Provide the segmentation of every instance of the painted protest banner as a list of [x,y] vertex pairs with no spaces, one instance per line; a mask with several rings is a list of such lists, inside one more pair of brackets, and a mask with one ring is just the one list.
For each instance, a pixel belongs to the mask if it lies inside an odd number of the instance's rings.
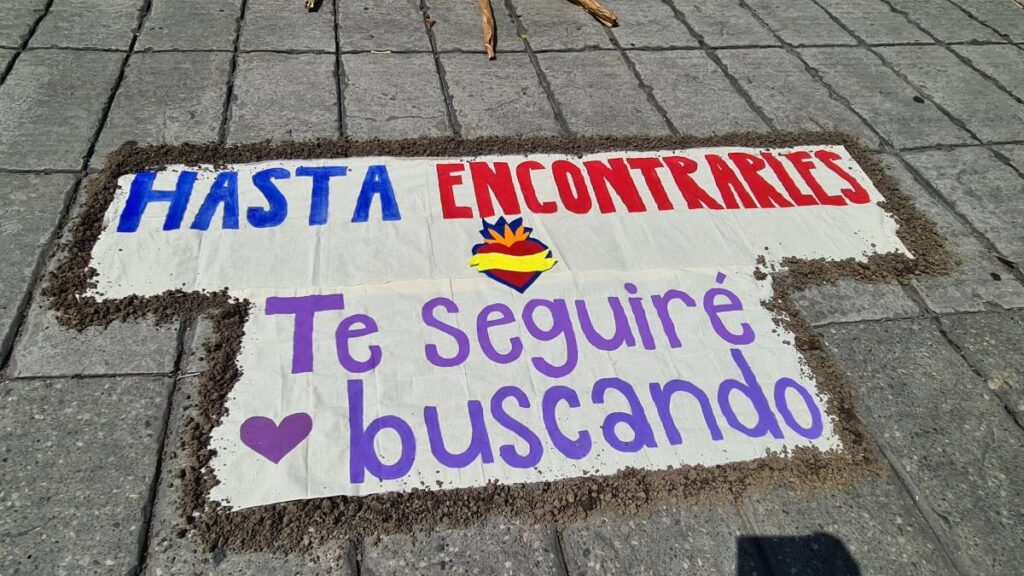
[[221,167],[180,165],[122,176],[92,254],[97,298],[158,295],[168,290],[217,291],[252,303],[239,358],[242,374],[227,402],[228,414],[212,434],[217,479],[210,497],[241,508],[295,499],[554,480],[615,472],[625,467],[660,469],[687,464],[713,465],[758,458],[800,446],[841,449],[822,394],[787,332],[760,303],[772,295],[768,279],[755,274],[755,261],[778,265],[785,257],[864,260],[872,253],[907,253],[874,185],[842,146],[815,146],[784,149],[723,148],[604,153],[578,157],[547,154],[464,158],[357,158],[270,162]]

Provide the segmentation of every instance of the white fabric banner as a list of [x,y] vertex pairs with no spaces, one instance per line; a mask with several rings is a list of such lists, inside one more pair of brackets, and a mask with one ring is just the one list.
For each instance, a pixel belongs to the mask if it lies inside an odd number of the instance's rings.
[[842,146],[787,149],[726,148],[606,153],[581,157],[543,155],[466,158],[362,158],[269,162],[221,167],[175,167],[123,176],[93,254],[97,297],[151,296],[173,289],[228,292],[253,304],[238,361],[243,373],[228,400],[228,415],[212,434],[218,483],[210,496],[239,508],[295,499],[548,480],[614,472],[626,467],[659,469],[686,464],[712,465],[755,458],[796,446],[841,448],[824,409],[825,401],[787,334],[760,304],[771,295],[769,281],[754,279],[755,260],[777,263],[786,257],[840,259],[890,252],[907,253],[875,187]]

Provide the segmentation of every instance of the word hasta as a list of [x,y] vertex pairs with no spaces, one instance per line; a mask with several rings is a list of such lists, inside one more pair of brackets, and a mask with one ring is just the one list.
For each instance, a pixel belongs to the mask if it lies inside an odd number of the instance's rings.
[[[252,174],[252,185],[262,194],[267,206],[248,206],[245,215],[249,225],[255,228],[270,228],[282,224],[289,215],[288,200],[278,187],[277,181],[305,177],[310,178],[310,205],[308,220],[309,226],[320,226],[328,223],[331,178],[347,176],[348,166],[298,166],[293,174],[287,168],[277,167],[261,170]],[[180,172],[174,190],[154,190],[157,172],[141,172],[136,174],[131,183],[128,196],[117,226],[118,233],[129,233],[137,231],[148,206],[154,203],[169,203],[162,230],[180,230],[198,178],[198,172],[186,170]],[[221,229],[238,229],[240,222],[239,189],[239,173],[235,171],[218,172],[189,227],[194,230],[208,230],[218,210],[221,211]],[[351,221],[355,223],[368,222],[371,205],[376,197],[380,199],[382,221],[401,221],[401,215],[387,167],[383,165],[370,165],[364,177]]]

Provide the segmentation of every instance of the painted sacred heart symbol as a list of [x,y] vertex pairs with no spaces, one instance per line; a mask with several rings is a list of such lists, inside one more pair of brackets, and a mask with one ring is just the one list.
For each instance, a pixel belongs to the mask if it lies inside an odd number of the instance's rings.
[[494,224],[482,221],[483,227],[480,232],[484,239],[483,243],[473,246],[469,265],[492,279],[523,293],[533,284],[542,273],[550,269],[556,264],[547,245],[531,236],[533,229],[524,226],[520,217],[508,223],[504,217],[500,217]]

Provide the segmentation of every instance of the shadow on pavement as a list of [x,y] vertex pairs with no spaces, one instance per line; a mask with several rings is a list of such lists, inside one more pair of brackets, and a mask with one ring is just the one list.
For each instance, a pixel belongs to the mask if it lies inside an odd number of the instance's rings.
[[815,533],[810,535],[794,536],[741,537],[737,539],[737,557],[736,572],[737,576],[763,576],[767,574],[794,576],[826,575],[833,576],[859,576],[861,572],[859,566],[841,540],[834,536],[824,533]]

